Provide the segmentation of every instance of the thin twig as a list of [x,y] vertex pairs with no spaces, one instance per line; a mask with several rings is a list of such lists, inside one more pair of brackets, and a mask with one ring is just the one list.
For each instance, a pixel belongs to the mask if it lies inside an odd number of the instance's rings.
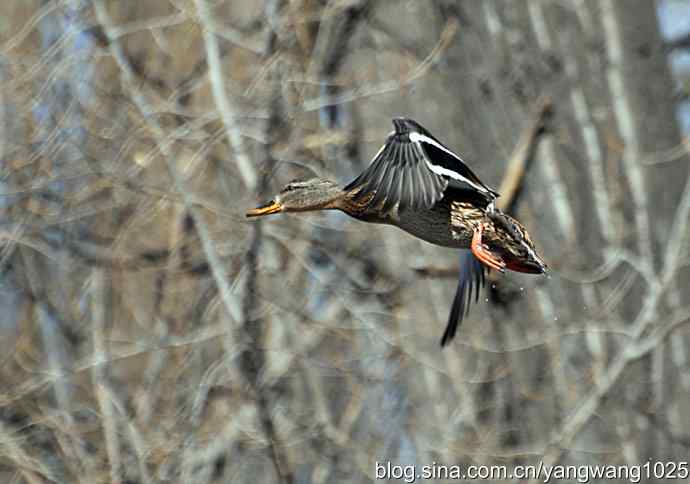
[[91,374],[96,396],[101,414],[106,449],[110,466],[110,478],[113,483],[120,483],[122,475],[121,471],[122,463],[116,420],[111,401],[107,398],[103,389],[108,386],[106,367],[109,357],[105,336],[105,332],[110,310],[110,284],[107,271],[96,267],[92,272],[91,283],[92,332],[93,336],[94,359],[101,362],[94,365]]
[[545,118],[552,106],[551,98],[547,96],[541,96],[537,102],[534,111],[530,117],[529,124],[522,132],[519,140],[512,153],[498,191],[501,195],[497,201],[497,207],[506,212],[511,213],[514,209],[515,204],[525,176],[528,166],[536,147],[538,135],[543,127]]
[[225,91],[218,44],[216,36],[212,27],[213,23],[212,18],[205,0],[195,0],[202,26],[209,69],[209,73],[214,99],[225,126],[229,142],[233,149],[238,168],[246,187],[251,190],[256,186],[257,176],[254,166],[245,150],[240,131],[235,119],[233,107]]

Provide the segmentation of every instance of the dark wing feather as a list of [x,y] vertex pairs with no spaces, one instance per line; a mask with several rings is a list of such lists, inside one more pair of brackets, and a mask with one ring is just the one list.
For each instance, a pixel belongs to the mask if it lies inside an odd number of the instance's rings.
[[468,314],[473,292],[474,291],[475,304],[478,301],[480,289],[485,285],[485,270],[483,265],[479,260],[475,258],[471,251],[466,250],[461,257],[459,281],[451,308],[448,323],[441,340],[442,347],[448,344],[455,335],[458,328],[464,317]]
[[416,210],[429,209],[442,198],[448,185],[462,195],[462,199],[485,206],[491,202],[499,195],[480,181],[463,160],[430,134],[427,130],[413,120],[404,118],[396,118],[392,121],[396,129],[387,139],[384,145],[374,158],[370,166],[352,182],[345,187],[345,191],[352,192],[356,201],[369,200],[368,204],[386,214],[397,206],[398,210]]
[[371,197],[370,206],[379,207],[383,213],[387,213],[397,205],[399,210],[420,210],[430,208],[443,197],[444,190],[448,184],[446,177],[433,173],[427,166],[424,152],[413,143],[409,141],[408,137],[394,133],[387,139],[386,143],[374,159],[369,167],[353,181],[345,187],[345,190],[355,192],[354,200],[363,200],[367,197]]
[[[372,201],[372,205],[376,206],[383,201],[381,211],[386,214],[394,207],[400,196],[398,187],[400,178],[404,172],[404,162],[399,168],[392,164],[388,164],[385,176],[381,180],[381,185],[377,190],[376,195]],[[393,158],[405,160],[400,155],[401,146],[393,145]]]
[[496,198],[499,194],[484,184],[465,163],[461,158],[436,140],[438,146],[420,139],[419,144],[422,148],[427,158],[431,164],[459,174],[462,179],[457,179],[449,176],[450,187],[464,189],[471,188],[479,191],[487,198],[491,199]]
[[[401,190],[399,210],[405,210],[410,208],[413,204],[415,195],[414,186],[414,178],[419,175],[413,174],[418,168],[412,163],[406,162],[405,167],[405,171],[409,170],[413,176],[403,176],[401,180]],[[414,159],[413,153],[411,153],[411,146],[407,145],[404,149],[406,150],[404,157]]]

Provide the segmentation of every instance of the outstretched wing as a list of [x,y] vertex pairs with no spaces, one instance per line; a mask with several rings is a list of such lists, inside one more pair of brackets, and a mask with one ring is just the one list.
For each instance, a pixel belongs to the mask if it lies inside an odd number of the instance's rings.
[[371,165],[344,189],[353,192],[355,200],[369,199],[368,205],[379,208],[384,214],[397,206],[398,210],[418,210],[430,208],[443,197],[445,189],[450,186],[461,189],[470,194],[472,199],[476,199],[477,195],[488,204],[499,195],[483,184],[462,160],[435,138],[424,128],[413,120],[396,117],[393,121],[395,128],[374,158]]
[[370,196],[369,206],[380,207],[381,213],[387,213],[397,205],[399,211],[410,209],[417,210],[430,208],[443,197],[444,191],[448,184],[447,178],[429,170],[426,164],[426,156],[419,145],[402,136],[396,131],[389,136],[386,142],[374,158],[369,167],[352,182],[345,187],[345,191],[353,191],[355,200],[363,200]]
[[475,303],[478,301],[480,289],[485,285],[485,269],[483,264],[467,249],[461,256],[459,281],[451,308],[448,322],[441,340],[442,347],[448,344],[454,336],[464,317],[468,314],[473,292]]

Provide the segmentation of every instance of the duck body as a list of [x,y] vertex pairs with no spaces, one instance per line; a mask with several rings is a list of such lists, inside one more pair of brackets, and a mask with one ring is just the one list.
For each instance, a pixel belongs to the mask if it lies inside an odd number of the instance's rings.
[[486,269],[506,270],[537,274],[545,272],[546,265],[536,252],[527,231],[518,221],[495,207],[495,201],[499,194],[482,183],[458,155],[454,153],[414,120],[396,117],[393,121],[395,129],[388,137],[368,168],[349,184],[342,188],[330,181],[318,178],[291,182],[267,204],[249,211],[246,216],[261,216],[280,212],[337,209],[363,222],[392,225],[422,240],[440,246],[457,249],[471,249],[462,251],[460,277],[451,309],[449,320],[441,342],[442,347],[451,340],[470,305],[473,293],[476,300],[484,283]]
[[431,207],[427,209],[419,209],[393,210],[384,214],[376,210],[368,210],[351,214],[355,218],[362,221],[395,226],[412,235],[429,243],[440,246],[457,249],[469,249],[475,227],[485,217],[483,209],[476,207],[469,203],[457,201],[456,197],[449,193]]
[[415,237],[435,245],[455,249],[470,249],[475,234],[480,225],[484,226],[482,241],[493,252],[498,254],[510,270],[536,274],[544,272],[545,266],[534,250],[528,232],[516,219],[496,208],[488,208],[488,205],[477,201],[469,202],[455,189],[447,189],[445,196],[430,208],[418,210],[410,209],[400,211],[394,210],[384,214],[377,210],[342,210],[357,219],[366,222],[395,226]]

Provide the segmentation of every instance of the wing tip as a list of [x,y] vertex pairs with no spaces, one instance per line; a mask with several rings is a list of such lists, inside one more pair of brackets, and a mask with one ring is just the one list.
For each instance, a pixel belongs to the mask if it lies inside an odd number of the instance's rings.
[[399,135],[413,133],[417,133],[422,134],[426,136],[430,136],[430,133],[419,123],[412,118],[400,116],[392,117],[392,123],[395,129],[395,134]]
[[486,285],[485,270],[483,264],[477,260],[470,251],[462,257],[460,278],[452,304],[448,321],[440,342],[442,348],[448,345],[455,336],[464,319],[469,313],[472,302],[472,293],[474,289],[474,293],[475,304],[478,302],[480,290]]
[[441,348],[443,348],[449,344],[455,336],[457,329],[462,321],[462,313],[458,315],[452,312],[445,330],[440,341]]

